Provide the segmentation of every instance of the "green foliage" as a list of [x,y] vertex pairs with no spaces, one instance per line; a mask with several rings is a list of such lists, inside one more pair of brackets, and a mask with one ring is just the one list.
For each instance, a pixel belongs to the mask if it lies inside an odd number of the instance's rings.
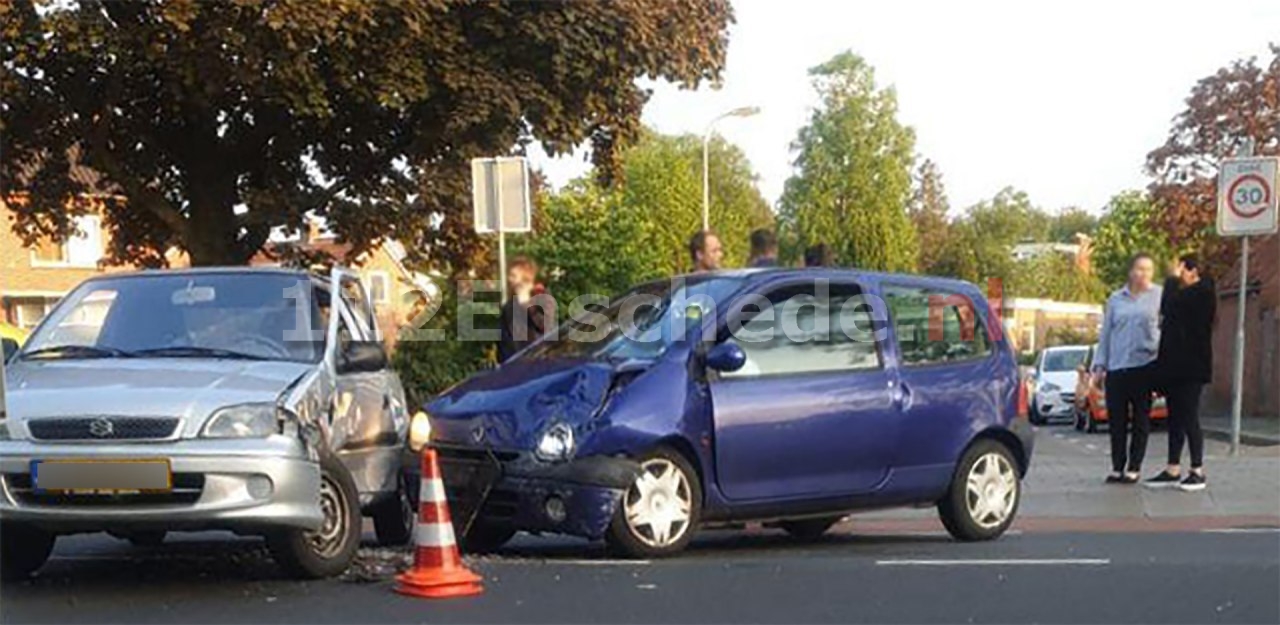
[[[649,132],[623,155],[624,184],[609,191],[590,180],[579,180],[543,198],[536,235],[516,238],[515,249],[536,259],[542,267],[545,283],[563,305],[582,294],[612,295],[643,281],[686,272],[691,268],[686,246],[689,237],[701,227],[701,139],[692,135],[670,136]],[[739,266],[746,260],[750,230],[771,225],[774,217],[755,185],[755,177],[744,154],[737,147],[716,138],[710,145],[711,223],[725,247],[725,267]]]
[[896,120],[897,107],[896,94],[891,88],[877,88],[872,67],[853,53],[845,52],[810,70],[811,81],[821,101],[794,143],[796,173],[786,183],[781,203],[780,220],[793,254],[807,246],[824,241],[834,249],[837,262],[862,268],[892,271],[914,271],[919,258],[916,231],[906,211],[911,192],[911,169],[914,158],[914,132]]
[[[177,244],[198,264],[242,264],[260,249],[274,227],[302,230],[307,212],[319,215],[358,252],[390,235],[407,244],[412,263],[460,275],[485,258],[487,243],[471,231],[469,158],[510,153],[535,139],[556,155],[589,141],[599,177],[607,183],[618,173],[621,150],[637,138],[648,90],[637,78],[666,79],[690,88],[720,78],[733,14],[728,0],[684,0],[608,2],[280,0],[130,2],[13,0],[0,3],[0,97],[5,109],[0,134],[0,189],[26,189],[32,196],[13,227],[30,242],[43,235],[68,235],[67,200],[80,192],[107,189],[128,199],[109,206],[105,222],[112,232],[111,260],[162,264],[164,249]],[[101,177],[72,176],[69,152]]]
[[461,337],[458,331],[458,317],[464,314],[472,314],[477,328],[497,328],[497,311],[492,303],[474,302],[460,308],[456,292],[450,287],[441,290],[441,297],[434,315],[419,328],[406,331],[400,336],[392,357],[392,364],[399,374],[405,388],[411,406],[420,406],[440,392],[457,383],[479,370],[493,365],[495,361],[494,343],[475,340],[463,340],[471,337]]
[[1097,274],[1104,284],[1115,289],[1126,280],[1128,263],[1135,254],[1145,252],[1155,257],[1157,268],[1161,267],[1178,253],[1170,241],[1166,231],[1152,226],[1157,214],[1157,210],[1147,195],[1140,191],[1126,191],[1112,198],[1107,210],[1100,222],[1094,241],[1093,263]]
[[1092,236],[1098,225],[1098,218],[1089,212],[1077,207],[1067,207],[1052,217],[1049,232],[1049,241],[1053,242],[1068,243],[1076,243],[1076,235],[1081,234]]
[[1045,347],[1053,347],[1067,345],[1092,345],[1098,341],[1098,331],[1096,327],[1074,326],[1055,326],[1048,329],[1045,334]]
[[942,179],[942,175],[936,164],[930,160],[926,160],[917,168],[913,181],[914,185],[912,199],[908,207],[908,213],[916,230],[920,253],[918,265],[921,272],[936,275],[953,268],[943,262],[947,241],[950,237],[949,205]]
[[1028,297],[1070,302],[1101,302],[1106,298],[1107,287],[1096,275],[1082,271],[1071,258],[1064,254],[1056,253],[1046,253],[1027,260],[1015,263],[1011,281],[1006,284],[1007,293],[1015,297]]

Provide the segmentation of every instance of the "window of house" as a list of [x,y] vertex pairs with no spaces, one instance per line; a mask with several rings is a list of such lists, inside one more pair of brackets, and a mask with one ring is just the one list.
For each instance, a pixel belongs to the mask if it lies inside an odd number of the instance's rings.
[[74,218],[75,231],[63,242],[56,242],[47,239],[40,241],[32,251],[33,264],[96,267],[103,255],[102,219],[96,215],[82,215]]
[[11,303],[15,325],[27,331],[34,329],[54,307],[59,299],[56,298],[35,297],[37,298],[27,298],[13,299]]
[[894,325],[900,356],[904,365],[926,365],[969,360],[986,356],[991,349],[986,329],[977,313],[972,300],[958,293],[916,287],[886,286],[884,290],[885,297]]
[[817,298],[812,284],[800,287],[788,287],[768,294],[772,315],[761,311],[746,321],[741,330],[724,340],[735,342],[746,354],[746,364],[738,371],[721,373],[723,377],[729,378],[878,369],[882,363],[872,331],[871,306],[862,300],[860,290],[851,285],[831,285],[827,298]]
[[391,299],[389,275],[385,272],[370,272],[367,277],[370,296],[373,303],[378,305],[389,304]]

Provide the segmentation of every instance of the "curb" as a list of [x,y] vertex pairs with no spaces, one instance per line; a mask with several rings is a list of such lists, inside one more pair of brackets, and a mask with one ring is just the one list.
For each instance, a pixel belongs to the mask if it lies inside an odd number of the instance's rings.
[[[1280,446],[1280,437],[1251,433],[1246,431],[1242,431],[1240,437],[1240,442],[1244,445],[1265,447],[1276,446]],[[1206,437],[1221,441],[1230,442],[1231,438],[1231,430],[1213,427],[1202,427],[1203,431]]]

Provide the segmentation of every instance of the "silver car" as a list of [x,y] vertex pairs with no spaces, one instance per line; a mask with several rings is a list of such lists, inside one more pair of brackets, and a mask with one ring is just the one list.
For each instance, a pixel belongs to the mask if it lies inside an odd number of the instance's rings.
[[372,516],[380,541],[401,544],[411,535],[413,514],[400,466],[409,420],[402,384],[389,367],[367,294],[354,274],[340,269],[325,277],[292,270],[235,268],[145,272],[101,276],[84,282],[61,301],[6,367],[8,418],[0,422],[0,563],[6,579],[24,577],[46,562],[58,534],[104,531],[138,543],[159,544],[167,531],[220,529],[265,536],[275,559],[290,573],[302,577],[333,576],[348,567],[359,544],[363,513]]

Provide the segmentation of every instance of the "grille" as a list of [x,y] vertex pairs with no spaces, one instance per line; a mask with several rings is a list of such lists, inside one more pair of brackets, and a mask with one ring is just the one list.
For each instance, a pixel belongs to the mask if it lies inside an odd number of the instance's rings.
[[179,422],[177,418],[122,417],[104,417],[57,418],[30,420],[27,425],[32,437],[41,440],[136,440],[165,439],[173,434]]

